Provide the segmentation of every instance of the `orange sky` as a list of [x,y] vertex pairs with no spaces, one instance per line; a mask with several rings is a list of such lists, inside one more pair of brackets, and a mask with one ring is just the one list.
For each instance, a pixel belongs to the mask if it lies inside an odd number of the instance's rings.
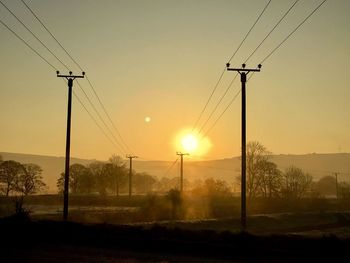
[[[175,146],[174,142],[183,130],[191,130],[211,92],[225,64],[265,5],[267,1],[212,1],[208,0],[180,1],[106,1],[46,1],[32,0],[27,2],[55,35],[84,68],[124,140],[135,154],[145,159],[172,160],[176,158],[176,151],[181,149],[181,145]],[[350,146],[349,88],[347,71],[350,54],[349,18],[350,2],[345,0],[326,1],[314,16],[263,65],[262,72],[257,74],[247,85],[247,140],[258,140],[274,153],[349,152]],[[1,46],[0,74],[1,78],[0,116],[2,121],[0,132],[0,151],[64,156],[65,145],[67,88],[52,69],[0,24]],[[128,152],[115,147],[108,141],[78,102],[74,99],[72,121],[72,156],[105,160],[113,153],[124,155]],[[240,155],[240,96],[230,108],[205,139],[207,151],[199,144],[204,159],[222,158]],[[264,37],[294,1],[273,1],[232,62],[232,66],[239,66]],[[248,67],[255,67],[321,0],[300,1],[249,62]],[[80,71],[33,18],[20,1],[3,1],[20,18],[76,73]],[[42,47],[25,30],[1,5],[0,17],[62,72],[67,71]],[[203,124],[235,74],[227,71],[198,127]],[[237,80],[204,130],[210,127],[239,89],[240,84]],[[86,80],[79,82],[109,126],[110,124]],[[75,83],[74,90],[102,127],[104,127],[78,87]],[[198,152],[192,154],[194,158],[202,154]],[[144,117],[151,117],[147,123]]]

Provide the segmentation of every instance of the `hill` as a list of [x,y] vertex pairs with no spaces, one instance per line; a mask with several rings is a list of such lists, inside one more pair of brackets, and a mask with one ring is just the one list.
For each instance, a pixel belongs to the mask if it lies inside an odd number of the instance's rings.
[[[340,181],[350,181],[350,153],[337,153],[335,154],[316,154],[294,155],[272,155],[270,159],[283,171],[288,167],[292,165],[300,168],[312,175],[315,180],[327,175],[333,175],[335,171],[339,173],[338,177]],[[240,175],[240,157],[234,157],[225,159],[205,161],[184,161],[184,177],[190,181],[201,180],[212,177],[212,178],[225,180],[230,183],[234,182],[236,177]],[[64,170],[64,157],[47,156],[15,153],[0,152],[4,160],[14,160],[23,163],[34,163],[42,166],[44,180],[49,187],[49,192],[56,192],[56,182],[59,176]],[[175,163],[167,161],[151,161],[135,160],[133,164],[134,169],[139,172],[146,172],[157,177],[175,177],[179,175],[179,162]],[[85,165],[97,160],[91,160],[75,158],[71,158],[71,164],[78,163]]]

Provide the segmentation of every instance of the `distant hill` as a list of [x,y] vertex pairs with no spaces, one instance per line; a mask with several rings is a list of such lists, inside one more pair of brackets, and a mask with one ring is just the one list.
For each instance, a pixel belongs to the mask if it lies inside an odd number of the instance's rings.
[[[350,181],[350,153],[338,153],[336,154],[316,154],[294,155],[272,155],[271,160],[283,171],[288,167],[293,165],[302,169],[312,175],[315,180],[327,175],[333,175],[335,171],[339,173],[338,177],[340,181]],[[205,161],[184,161],[184,177],[190,181],[201,180],[212,177],[212,178],[225,180],[232,184],[236,177],[240,175],[240,157],[234,157],[225,159]],[[4,160],[15,160],[24,163],[34,163],[42,166],[44,180],[49,187],[49,192],[56,192],[56,180],[64,170],[64,165],[65,157],[60,157],[36,155],[13,153],[0,152]],[[166,161],[147,161],[135,160],[132,167],[138,172],[146,172],[157,177],[174,177],[179,175],[179,162],[175,163]],[[70,164],[79,163],[85,165],[97,160],[92,160],[72,158]]]

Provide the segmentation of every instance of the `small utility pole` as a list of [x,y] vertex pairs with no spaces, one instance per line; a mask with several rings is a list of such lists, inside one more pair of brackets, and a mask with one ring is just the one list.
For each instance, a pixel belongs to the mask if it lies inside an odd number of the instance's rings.
[[181,161],[180,176],[180,191],[182,194],[183,190],[183,156],[185,155],[189,155],[189,153],[176,152],[178,153],[175,153],[181,157]]
[[231,63],[227,63],[226,66],[228,71],[235,71],[239,73],[241,77],[241,82],[242,86],[241,90],[242,96],[242,123],[241,132],[242,140],[241,144],[242,144],[241,148],[242,152],[241,169],[241,225],[243,229],[246,229],[246,86],[247,76],[249,72],[260,72],[261,64],[258,65],[258,69],[245,69],[246,64],[242,64],[242,68],[229,68]]
[[338,192],[338,173],[337,172],[333,173],[335,174],[335,178],[336,188],[336,195],[337,201],[339,197]]
[[138,156],[127,155],[126,157],[129,158],[129,197],[133,196],[132,195],[132,162],[133,158],[138,158]]
[[63,220],[67,221],[68,217],[68,204],[69,182],[69,176],[70,156],[70,144],[71,122],[71,118],[72,96],[72,91],[73,83],[74,79],[79,78],[84,78],[85,72],[84,73],[83,71],[81,76],[72,75],[72,73],[70,70],[69,75],[60,75],[60,71],[57,71],[57,77],[66,78],[68,82],[68,100],[67,121],[66,142],[66,149],[65,168],[64,189],[64,194],[63,215]]

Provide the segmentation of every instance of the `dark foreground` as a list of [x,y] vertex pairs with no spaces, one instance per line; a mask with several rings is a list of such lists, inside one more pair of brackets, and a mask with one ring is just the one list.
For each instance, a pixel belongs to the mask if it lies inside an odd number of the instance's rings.
[[0,236],[1,244],[0,262],[123,262],[127,263],[150,262],[250,262],[334,262],[338,259],[347,258],[350,246],[350,238],[340,239],[334,236],[324,236],[320,238],[310,238],[293,235],[253,235],[243,232],[237,233],[208,231],[210,230],[195,231],[180,229],[170,229],[156,225],[147,229],[135,226],[120,226],[103,224],[95,225],[87,225],[69,222],[39,221],[35,222],[13,218],[0,219]]

